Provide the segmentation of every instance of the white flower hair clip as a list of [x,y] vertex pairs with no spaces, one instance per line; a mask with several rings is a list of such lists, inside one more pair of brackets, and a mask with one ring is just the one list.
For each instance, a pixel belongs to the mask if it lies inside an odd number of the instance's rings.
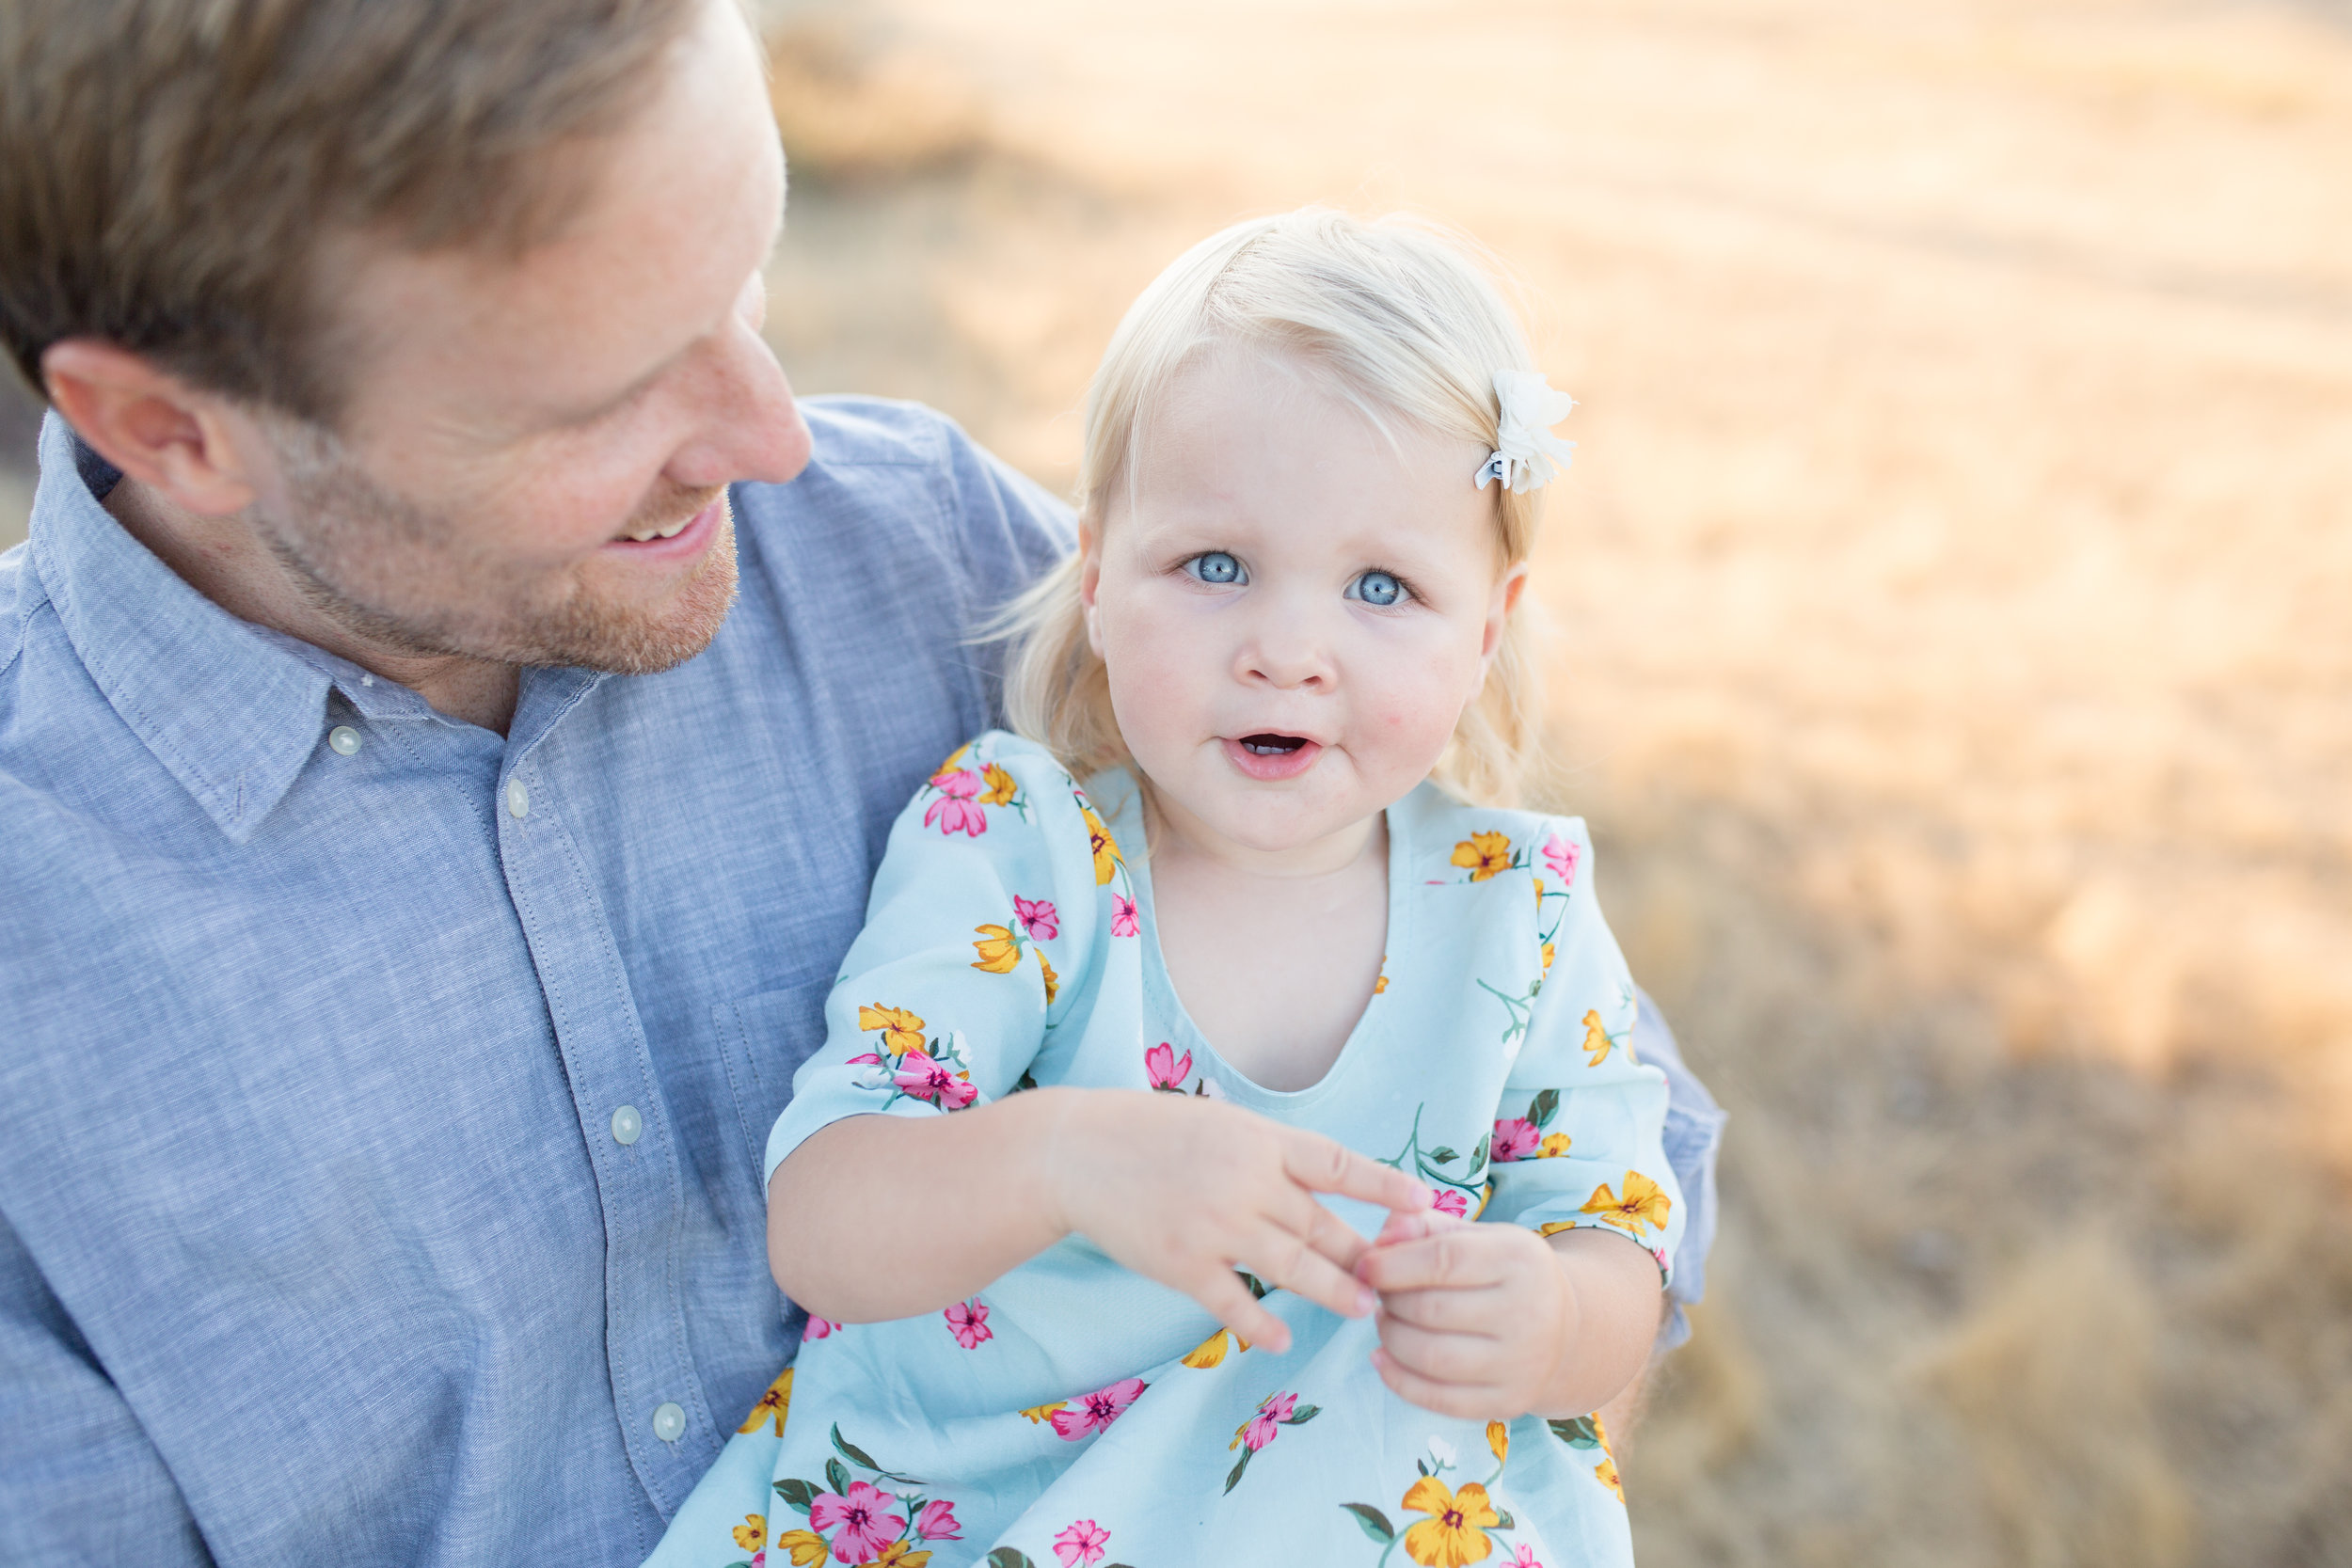
[[1553,436],[1549,428],[1566,417],[1576,404],[1572,397],[1550,388],[1540,372],[1502,371],[1495,373],[1494,384],[1500,409],[1498,446],[1476,475],[1476,487],[1483,490],[1490,481],[1499,481],[1516,494],[1540,486],[1571,463],[1575,443]]

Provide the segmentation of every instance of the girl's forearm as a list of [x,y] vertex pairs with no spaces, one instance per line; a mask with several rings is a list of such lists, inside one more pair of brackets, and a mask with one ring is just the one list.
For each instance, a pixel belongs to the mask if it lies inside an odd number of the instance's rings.
[[963,1300],[1068,1233],[1045,1162],[1072,1090],[1043,1088],[942,1117],[855,1117],[827,1126],[803,1143],[777,1169],[769,1186],[768,1244],[772,1275],[787,1294],[815,1315],[841,1322],[871,1322],[926,1314]]
[[1579,1416],[1597,1410],[1626,1389],[1645,1368],[1665,1304],[1655,1261],[1637,1243],[1604,1231],[1580,1227],[1549,1238],[1574,1303],[1566,1347],[1545,1382],[1534,1409],[1548,1418]]

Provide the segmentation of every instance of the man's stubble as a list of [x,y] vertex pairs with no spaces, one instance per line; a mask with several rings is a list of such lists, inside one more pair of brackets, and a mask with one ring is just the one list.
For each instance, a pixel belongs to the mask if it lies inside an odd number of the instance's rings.
[[707,647],[735,600],[739,578],[732,509],[723,487],[693,492],[672,487],[649,499],[619,532],[639,531],[693,515],[716,499],[723,504],[717,537],[687,580],[655,606],[614,602],[572,575],[533,578],[499,568],[467,548],[462,529],[373,478],[326,431],[282,425],[273,434],[294,515],[278,517],[257,504],[253,516],[258,534],[314,610],[372,645],[412,657],[460,657],[521,667],[580,667],[625,674],[655,673],[681,663]]

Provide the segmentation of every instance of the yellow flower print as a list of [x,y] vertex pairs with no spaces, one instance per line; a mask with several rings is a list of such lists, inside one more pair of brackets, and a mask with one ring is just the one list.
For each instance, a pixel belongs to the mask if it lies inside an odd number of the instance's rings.
[[746,1524],[733,1528],[732,1535],[737,1545],[744,1550],[756,1553],[766,1546],[767,1522],[763,1514],[753,1513],[745,1515]]
[[1597,1413],[1593,1418],[1596,1438],[1605,1453],[1613,1458],[1613,1449],[1606,1430],[1605,1423]]
[[1597,1010],[1588,1010],[1582,1021],[1586,1030],[1582,1047],[1588,1054],[1588,1067],[1597,1067],[1605,1061],[1614,1045],[1609,1037],[1600,1015]]
[[1556,1158],[1568,1154],[1572,1142],[1570,1136],[1563,1132],[1555,1132],[1547,1135],[1540,1143],[1535,1158]]
[[1454,1493],[1436,1476],[1422,1476],[1402,1498],[1402,1508],[1433,1515],[1407,1528],[1402,1541],[1408,1558],[1424,1568],[1465,1568],[1488,1557],[1494,1548],[1484,1528],[1499,1525],[1499,1516],[1489,1504],[1485,1486],[1471,1481]]
[[1640,1240],[1649,1227],[1665,1228],[1672,1202],[1655,1181],[1631,1169],[1625,1173],[1623,1198],[1617,1196],[1606,1181],[1598,1186],[1581,1211],[1597,1215],[1603,1223],[1625,1230]]
[[1377,995],[1385,993],[1389,986],[1389,979],[1386,974],[1387,957],[1384,953],[1375,981],[1373,994]]
[[1089,805],[1082,805],[1082,813],[1088,827],[1098,885],[1107,884],[1111,880],[1116,867],[1122,863],[1120,852],[1102,818]]
[[1054,1415],[1064,1410],[1068,1404],[1068,1401],[1059,1401],[1022,1410],[1018,1413],[1034,1423],[1044,1423]]
[[1457,843],[1452,854],[1451,864],[1470,870],[1470,881],[1484,881],[1511,868],[1511,845],[1507,836],[1496,831],[1473,833],[1470,838]]
[[877,1568],[925,1568],[934,1553],[930,1549],[916,1550],[908,1541],[903,1539],[889,1544],[873,1561]]
[[1184,1366],[1196,1369],[1209,1369],[1220,1365],[1227,1355],[1229,1338],[1235,1352],[1247,1352],[1251,1344],[1226,1328],[1220,1328],[1181,1360]]
[[903,1055],[906,1052],[921,1048],[924,1042],[925,1021],[907,1009],[877,1006],[860,1006],[859,1025],[861,1031],[883,1030],[883,1043],[893,1056]]
[[783,1435],[791,1392],[794,1369],[787,1368],[763,1394],[739,1429],[739,1433],[749,1433],[758,1431],[772,1418],[776,1436]]
[[977,799],[984,805],[1002,805],[1010,801],[1018,791],[1019,785],[1013,775],[993,761],[983,770],[983,788]]
[[1595,1468],[1596,1478],[1613,1494],[1622,1505],[1625,1501],[1625,1497],[1619,1474],[1613,1461],[1605,1457]]
[[1539,1236],[1547,1238],[1581,1227],[1579,1221],[1556,1221],[1541,1224],[1538,1228]]
[[1546,942],[1541,946],[1542,973],[1547,974],[1555,960],[1555,942]]
[[811,1530],[797,1529],[779,1535],[776,1546],[787,1553],[795,1568],[825,1568],[830,1560],[830,1550],[825,1541]]
[[934,771],[934,776],[960,770],[963,761],[972,748],[968,743],[952,752]]
[[1046,957],[1041,947],[1034,948],[1042,975],[1046,1000],[1049,1006],[1056,1001],[1058,990],[1058,977]]
[[1487,1423],[1486,1433],[1488,1446],[1500,1464],[1506,1464],[1509,1446],[1509,1436],[1506,1425],[1498,1419]]
[[1008,927],[995,925],[981,925],[974,928],[982,940],[972,942],[980,958],[970,966],[989,973],[1003,974],[1011,972],[1019,962],[1019,946]]

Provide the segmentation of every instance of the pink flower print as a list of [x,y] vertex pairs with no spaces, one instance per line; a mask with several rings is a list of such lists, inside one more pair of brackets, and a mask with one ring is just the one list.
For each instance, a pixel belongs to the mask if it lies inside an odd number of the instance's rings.
[[952,1503],[945,1499],[935,1499],[926,1503],[915,1518],[914,1528],[914,1534],[925,1540],[961,1540],[960,1524],[954,1516]]
[[987,822],[984,809],[974,801],[981,786],[981,775],[963,768],[936,773],[929,782],[941,795],[927,810],[923,821],[927,827],[936,824],[944,836],[961,832],[975,838],[986,831]]
[[1518,1545],[1514,1558],[1503,1568],[1546,1568],[1535,1556],[1531,1546],[1523,1543]]
[[1293,1414],[1297,1402],[1296,1394],[1284,1392],[1269,1396],[1245,1424],[1240,1438],[1252,1452],[1262,1449],[1275,1441],[1279,1424]]
[[859,1564],[874,1560],[904,1532],[906,1518],[889,1510],[896,1499],[890,1495],[862,1481],[851,1481],[845,1494],[819,1493],[812,1499],[810,1516],[812,1527],[820,1533],[840,1527],[828,1542],[833,1557],[843,1563]]
[[1182,1085],[1192,1069],[1192,1053],[1187,1050],[1181,1059],[1175,1057],[1171,1043],[1162,1042],[1145,1052],[1146,1067],[1151,1087],[1156,1090],[1182,1090]]
[[903,1055],[892,1079],[898,1088],[910,1097],[932,1101],[950,1112],[969,1105],[977,1097],[977,1090],[968,1080],[917,1049]]
[[1063,1568],[1089,1568],[1104,1556],[1109,1533],[1092,1519],[1074,1521],[1054,1539],[1056,1553]]
[[1533,1123],[1521,1117],[1494,1121],[1490,1148],[1490,1159],[1496,1163],[1514,1162],[1533,1157],[1541,1145],[1540,1133]]
[[1053,939],[1058,935],[1057,912],[1055,905],[1049,900],[1030,900],[1015,895],[1013,901],[1017,919],[1028,936],[1034,940]]
[[1114,918],[1112,924],[1112,934],[1116,937],[1133,938],[1138,935],[1139,927],[1136,905],[1133,899],[1123,895],[1114,895]]
[[1054,1413],[1050,1419],[1057,1433],[1065,1440],[1075,1441],[1093,1433],[1107,1429],[1145,1390],[1146,1385],[1141,1379],[1131,1377],[1079,1398],[1074,1402],[1075,1408],[1066,1408]]
[[805,1340],[818,1340],[829,1337],[842,1327],[841,1323],[811,1315],[807,1320],[803,1337]]
[[1581,847],[1575,843],[1555,835],[1543,847],[1541,854],[1548,867],[1565,891],[1573,888],[1580,862]]
[[986,1322],[990,1309],[975,1297],[970,1301],[957,1303],[945,1309],[944,1315],[956,1340],[964,1349],[971,1350],[994,1337]]
[[1438,1190],[1433,1198],[1432,1207],[1440,1212],[1458,1218],[1467,1216],[1469,1206],[1466,1195],[1456,1189],[1445,1188]]

